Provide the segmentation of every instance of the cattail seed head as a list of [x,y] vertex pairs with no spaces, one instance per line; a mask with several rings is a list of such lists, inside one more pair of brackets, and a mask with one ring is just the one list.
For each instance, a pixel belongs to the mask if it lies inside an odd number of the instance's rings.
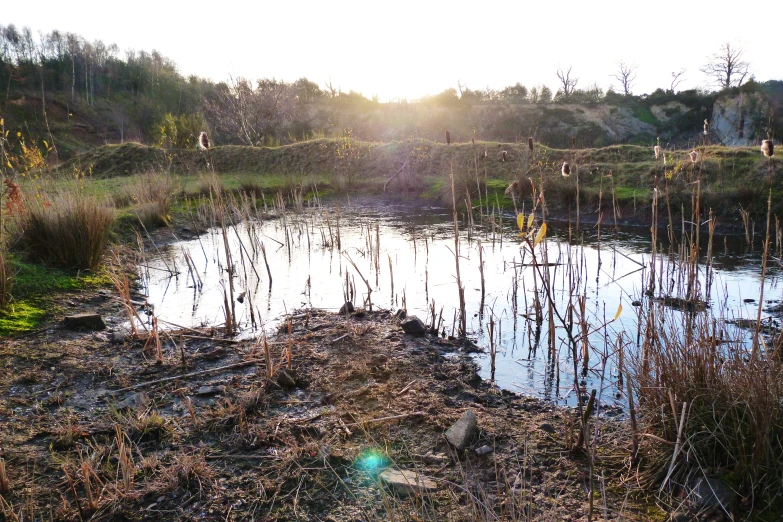
[[696,151],[694,150],[689,153],[689,157],[692,163],[696,163],[699,159],[699,153]]
[[501,150],[501,161],[505,162],[507,157],[507,151],[503,150],[502,152]]
[[704,122],[704,135],[708,135],[709,133],[709,123],[707,119],[705,119]]
[[472,144],[475,145],[475,137],[472,137]]
[[661,149],[660,145],[656,145],[653,149],[655,152],[655,159],[658,159],[658,155],[659,157],[661,154]]
[[197,145],[199,149],[206,150],[210,148],[210,142],[207,133],[202,131],[199,136],[198,140]]
[[450,145],[451,141],[451,135],[449,130],[446,130],[445,135],[447,145]]
[[570,166],[568,162],[564,162],[561,169],[561,173],[563,177],[567,177],[570,175],[571,169],[570,171]]
[[531,152],[535,151],[534,150],[534,141],[532,137],[529,137],[528,140],[528,147]]
[[762,141],[761,150],[764,156],[771,158],[774,154],[774,145],[773,141],[768,139]]

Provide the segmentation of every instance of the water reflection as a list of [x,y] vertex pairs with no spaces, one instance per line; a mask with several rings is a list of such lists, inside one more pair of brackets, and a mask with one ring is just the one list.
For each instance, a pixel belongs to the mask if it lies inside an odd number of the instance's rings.
[[[531,255],[516,236],[513,216],[504,216],[503,227],[477,224],[471,232],[460,230],[461,273],[466,296],[468,334],[480,347],[489,349],[489,323],[497,353],[495,379],[501,387],[569,404],[575,403],[574,373],[583,386],[595,387],[603,369],[607,382],[618,377],[616,356],[611,357],[603,368],[599,354],[609,342],[612,354],[618,342],[634,350],[639,336],[637,302],[642,302],[650,257],[649,229],[602,230],[600,243],[593,228],[576,233],[565,223],[550,222],[548,237],[548,267],[531,268]],[[232,251],[235,294],[246,293],[233,307],[243,336],[257,335],[252,323],[273,329],[283,315],[304,306],[337,311],[352,291],[356,305],[408,310],[431,324],[434,309],[439,334],[456,335],[458,296],[455,275],[453,225],[450,211],[442,208],[402,206],[345,206],[340,207],[330,206],[263,222],[243,223],[229,229],[228,240]],[[150,301],[160,319],[181,326],[221,324],[224,320],[224,288],[228,268],[221,229],[212,229],[203,235],[168,246],[151,262],[146,281]],[[715,239],[714,277],[707,283],[702,265],[699,283],[711,289],[710,305],[737,317],[755,318],[757,303],[743,301],[760,295],[760,253],[745,250],[743,236],[733,236]],[[591,342],[589,364],[576,369],[564,324],[576,331],[583,316],[588,326],[587,335]],[[550,323],[540,276],[547,270],[552,281],[554,312],[565,321]],[[765,297],[779,298],[779,269],[773,267],[765,281]],[[671,269],[660,277],[664,285],[676,291],[678,273]],[[476,354],[483,378],[490,378],[489,354]],[[584,296],[577,306],[567,307],[571,296]],[[179,274],[171,277],[165,270],[176,265]],[[617,321],[610,322],[622,303],[622,311]],[[484,282],[482,286],[479,258],[483,259]],[[537,306],[542,308],[543,321],[537,321]]]

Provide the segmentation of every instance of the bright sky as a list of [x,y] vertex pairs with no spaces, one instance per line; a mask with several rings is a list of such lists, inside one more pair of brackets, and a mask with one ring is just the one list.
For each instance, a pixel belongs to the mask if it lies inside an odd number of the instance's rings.
[[527,86],[547,84],[555,91],[558,85],[557,68],[572,65],[580,89],[596,83],[604,89],[617,82],[611,77],[620,60],[638,65],[634,94],[648,93],[670,84],[672,71],[687,69],[679,89],[706,87],[709,81],[698,69],[727,40],[742,46],[756,80],[783,79],[783,69],[774,50],[780,36],[764,23],[778,18],[782,10],[773,3],[731,6],[720,1],[664,0],[644,3],[629,1],[505,1],[458,2],[398,0],[394,2],[305,0],[258,1],[254,2],[143,0],[128,2],[42,0],[34,2],[4,2],[0,24],[29,25],[34,32],[58,29],[131,49],[157,50],[177,63],[183,76],[193,74],[222,81],[235,74],[249,78],[274,77],[291,82],[304,76],[323,87],[330,78],[334,86],[387,100],[399,97],[413,99],[457,86],[458,80],[470,89],[501,88],[519,82]]

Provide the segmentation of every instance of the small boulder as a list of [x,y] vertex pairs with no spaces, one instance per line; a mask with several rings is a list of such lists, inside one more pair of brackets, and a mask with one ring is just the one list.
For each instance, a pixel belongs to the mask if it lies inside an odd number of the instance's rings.
[[544,423],[539,426],[540,430],[550,434],[554,434],[556,430],[555,429],[553,425],[549,423]]
[[110,333],[109,342],[116,345],[125,343],[125,336],[123,332],[114,332]]
[[339,314],[346,315],[344,314],[353,313],[354,311],[354,306],[351,301],[346,301],[339,310]]
[[690,499],[692,503],[692,509],[697,513],[709,513],[718,512],[730,514],[734,511],[737,503],[737,493],[733,490],[723,481],[717,478],[700,478],[696,483],[690,495]]
[[91,313],[83,313],[64,317],[64,324],[65,328],[73,330],[104,330],[106,326],[102,318],[99,314]]
[[477,435],[478,430],[477,419],[472,410],[467,410],[460,419],[447,430],[445,435],[447,440],[451,444],[457,449],[461,451],[465,449],[470,443],[473,438]]
[[385,469],[379,476],[379,480],[384,484],[399,493],[408,495],[411,494],[419,494],[436,491],[438,485],[430,478],[412,471],[389,469]]
[[402,309],[398,309],[398,310],[395,314],[396,318],[401,321],[405,319],[407,314],[406,315],[406,311]]
[[400,324],[404,332],[409,334],[416,335],[420,336],[426,334],[426,327],[422,321],[415,315],[411,315],[404,319]]
[[123,400],[117,403],[115,407],[117,411],[131,410],[134,411],[146,408],[146,407],[150,402],[149,396],[143,392],[140,392],[131,394]]
[[494,451],[492,447],[488,445],[483,445],[475,450],[475,454],[478,456],[482,456],[493,452]]

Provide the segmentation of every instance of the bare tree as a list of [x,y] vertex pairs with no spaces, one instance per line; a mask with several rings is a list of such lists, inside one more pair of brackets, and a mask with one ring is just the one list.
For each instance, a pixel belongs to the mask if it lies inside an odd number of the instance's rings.
[[687,70],[684,68],[679,71],[671,73],[672,79],[669,91],[673,94],[677,86],[685,80],[682,77]]
[[577,84],[578,80],[577,78],[571,78],[571,74],[572,66],[569,66],[568,70],[565,72],[560,68],[558,68],[557,75],[561,82],[562,86],[562,90],[561,92],[563,97],[566,98],[570,97],[573,93]]
[[709,62],[702,67],[701,71],[711,77],[715,82],[723,88],[738,87],[743,83],[745,78],[749,72],[750,64],[742,59],[743,53],[742,48],[727,42],[723,44],[718,52],[709,57]]
[[618,68],[616,72],[613,76],[621,85],[625,96],[631,95],[631,87],[636,78],[635,70],[639,67],[635,64],[630,65],[621,60],[618,64]]

